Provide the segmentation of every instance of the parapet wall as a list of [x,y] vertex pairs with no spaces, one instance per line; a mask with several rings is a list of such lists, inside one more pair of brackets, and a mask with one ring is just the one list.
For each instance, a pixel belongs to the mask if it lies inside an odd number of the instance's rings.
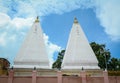
[[37,76],[37,72],[35,69],[32,73],[32,76],[14,76],[14,71],[12,70],[10,71],[9,72],[9,76],[0,76],[0,83],[120,83],[120,76],[108,76],[107,71],[103,71],[103,76],[87,76],[85,71],[81,71],[80,74],[80,76],[73,76],[75,75],[71,76],[63,76],[62,72],[60,71],[58,71],[56,76]]
[[[44,76],[38,76],[36,82],[37,83],[58,83],[57,78],[57,76],[47,77],[48,76],[42,77]],[[82,83],[82,78],[81,77],[67,76],[63,76],[62,79],[62,83]],[[13,78],[13,82],[11,83],[32,83],[32,77],[30,76],[22,76],[24,77],[20,76],[16,76]],[[86,77],[86,83],[104,83],[104,77]],[[110,76],[109,79],[109,83],[120,83],[120,76]],[[0,83],[8,83],[8,77],[7,76],[4,76],[0,77]]]

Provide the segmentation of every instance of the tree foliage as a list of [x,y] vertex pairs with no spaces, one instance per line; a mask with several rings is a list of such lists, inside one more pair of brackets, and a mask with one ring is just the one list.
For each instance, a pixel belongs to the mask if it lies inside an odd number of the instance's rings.
[[[106,47],[105,44],[98,44],[94,42],[90,43],[90,44],[98,60],[98,65],[101,69],[105,70],[107,68],[105,67],[108,66],[109,61],[111,57],[111,52],[110,54],[109,49],[104,48]],[[107,65],[106,65],[106,64],[107,64]]]
[[[98,43],[93,42],[89,44],[90,44],[98,60],[98,66],[102,69],[103,69],[103,70],[106,69],[106,65],[108,70],[120,70],[120,59],[114,58],[114,57],[111,57],[111,53],[110,53],[109,49],[104,48],[106,47],[105,44],[97,44]],[[107,64],[107,65],[106,64]]]
[[62,51],[58,53],[58,55],[57,60],[53,63],[52,68],[62,69],[61,68],[62,61],[64,56],[65,50],[62,50]]
[[116,71],[116,70],[120,70],[120,59],[114,58],[115,57],[111,58],[111,59],[108,65],[109,70],[113,70]]

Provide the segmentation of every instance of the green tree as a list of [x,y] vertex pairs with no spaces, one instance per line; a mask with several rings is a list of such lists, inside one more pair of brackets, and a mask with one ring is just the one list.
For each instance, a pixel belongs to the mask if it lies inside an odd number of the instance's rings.
[[120,59],[119,59],[112,57],[111,59],[111,54],[108,48],[107,50],[105,47],[105,44],[98,44],[94,42],[90,43],[90,44],[98,60],[98,65],[101,69],[105,69],[106,67],[106,63],[107,65],[107,70],[112,70],[117,71],[115,70],[120,70]]
[[120,70],[120,59],[118,59],[117,71],[118,70]]
[[[90,44],[98,60],[98,65],[101,69],[105,70],[107,68],[105,67],[109,65],[109,61],[111,57],[111,55],[108,48],[106,51],[105,44],[98,44],[94,42],[91,42]],[[107,64],[107,65],[106,66],[106,64]]]
[[108,66],[109,68],[109,70],[115,70],[113,71],[120,70],[120,60],[116,58],[112,57],[114,58],[111,58],[111,59]]
[[64,56],[65,50],[62,50],[62,51],[58,53],[58,55],[57,60],[53,63],[52,68],[62,69],[61,68],[62,61]]

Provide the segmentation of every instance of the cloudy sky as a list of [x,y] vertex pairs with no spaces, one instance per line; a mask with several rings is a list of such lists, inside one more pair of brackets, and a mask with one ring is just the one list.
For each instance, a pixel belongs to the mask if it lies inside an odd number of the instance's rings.
[[42,28],[44,32],[44,37],[47,47],[48,52],[49,50],[49,58],[51,62],[51,63],[55,60],[57,56],[57,52],[61,50],[66,48],[66,46],[70,30],[72,26],[74,17],[77,17],[78,20],[87,37],[89,42],[93,42],[94,41],[100,44],[106,44],[107,49],[109,49],[111,53],[112,57],[120,58],[120,50],[119,52],[120,46],[120,0],[0,0],[0,57],[2,57],[6,58],[12,63],[15,56],[16,56],[19,49],[24,39],[26,34],[31,27],[37,15],[39,17]]

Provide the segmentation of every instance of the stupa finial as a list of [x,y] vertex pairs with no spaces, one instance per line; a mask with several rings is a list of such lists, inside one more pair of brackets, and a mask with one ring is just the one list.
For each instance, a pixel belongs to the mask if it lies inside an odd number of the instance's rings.
[[78,21],[76,17],[74,17],[74,23],[78,23]]
[[35,21],[35,22],[39,22],[39,17],[38,15]]

